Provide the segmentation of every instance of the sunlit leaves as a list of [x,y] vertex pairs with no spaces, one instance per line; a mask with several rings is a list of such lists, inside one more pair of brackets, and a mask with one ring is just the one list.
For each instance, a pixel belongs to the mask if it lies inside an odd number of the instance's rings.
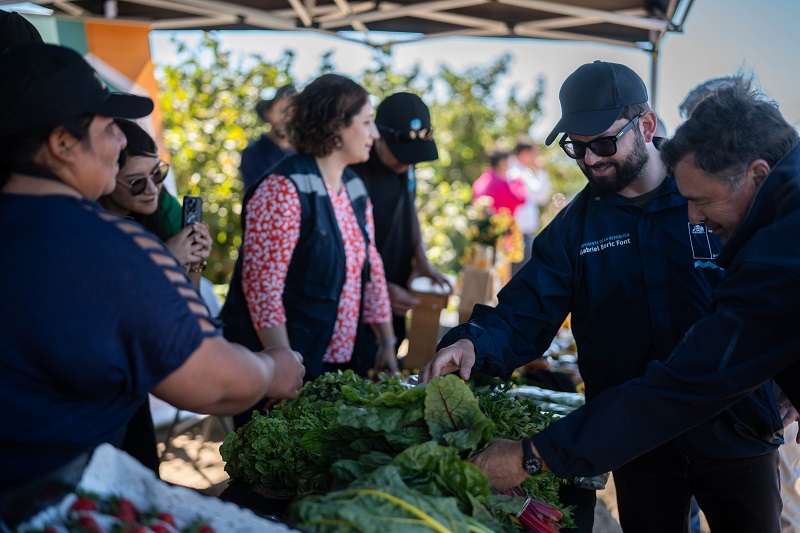
[[179,42],[176,49],[184,59],[182,63],[157,69],[164,115],[165,141],[175,173],[179,196],[186,194],[201,195],[204,199],[204,221],[208,224],[214,242],[206,275],[215,283],[228,283],[241,241],[240,230],[241,201],[244,193],[238,170],[241,152],[249,141],[261,133],[261,124],[253,109],[265,88],[279,86],[292,81],[289,74],[295,54],[288,50],[275,62],[270,62],[257,55],[236,58],[220,48],[218,40],[208,33],[199,46],[191,49]]

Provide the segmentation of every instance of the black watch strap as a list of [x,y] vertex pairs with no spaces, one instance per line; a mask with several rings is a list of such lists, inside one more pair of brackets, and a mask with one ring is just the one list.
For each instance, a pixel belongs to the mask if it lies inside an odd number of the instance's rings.
[[537,475],[541,473],[543,468],[542,461],[534,453],[531,439],[527,438],[522,441],[523,455],[523,469],[530,475]]

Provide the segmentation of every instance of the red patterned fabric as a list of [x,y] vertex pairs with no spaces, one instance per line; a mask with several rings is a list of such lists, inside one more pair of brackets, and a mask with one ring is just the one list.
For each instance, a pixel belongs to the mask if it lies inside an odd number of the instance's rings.
[[[301,205],[295,185],[287,178],[277,173],[262,181],[248,203],[243,250],[246,258],[242,270],[243,288],[255,329],[259,330],[273,327],[287,322],[282,302],[282,294],[291,258],[300,235]],[[344,186],[337,195],[325,183],[344,243],[346,259],[346,278],[339,301],[338,314],[332,337],[322,361],[328,363],[345,363],[351,360],[358,325],[361,291],[361,274],[366,256],[363,237]],[[368,201],[366,215],[369,235],[370,279],[366,286],[362,320],[366,323],[385,323],[391,321],[391,310],[382,261],[374,243],[374,228],[372,206]]]

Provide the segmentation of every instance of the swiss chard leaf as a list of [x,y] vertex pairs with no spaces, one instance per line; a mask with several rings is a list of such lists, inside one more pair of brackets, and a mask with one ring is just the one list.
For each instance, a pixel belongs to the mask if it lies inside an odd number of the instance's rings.
[[[449,375],[442,378],[436,378],[429,383],[425,400],[425,419],[428,425],[431,436],[439,443],[445,443],[460,450],[476,449],[479,444],[490,440],[495,425],[481,411],[477,400],[468,386],[459,378],[453,375]],[[446,435],[457,433],[447,438]]]
[[379,452],[370,452],[361,455],[356,459],[345,459],[334,462],[330,468],[330,472],[338,479],[345,482],[349,482],[373,472],[377,469],[392,462],[393,456]]
[[467,533],[470,528],[469,522],[459,510],[454,499],[425,495],[411,489],[392,486],[364,487],[333,492],[323,496],[306,497],[292,505],[290,509],[292,523],[307,533],[327,532],[404,533],[436,532],[441,533]]

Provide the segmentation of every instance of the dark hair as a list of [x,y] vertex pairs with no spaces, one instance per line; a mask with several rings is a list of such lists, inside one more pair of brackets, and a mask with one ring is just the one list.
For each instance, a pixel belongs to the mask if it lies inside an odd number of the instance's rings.
[[764,159],[772,168],[798,142],[798,133],[782,116],[775,102],[766,99],[763,94],[754,89],[748,80],[740,77],[736,82],[718,89],[699,103],[688,120],[679,127],[673,137],[661,146],[661,157],[668,168],[673,169],[677,163],[686,157],[692,155],[694,165],[723,182],[731,190],[738,189],[745,169],[753,160]]
[[527,150],[535,149],[535,144],[531,137],[527,135],[519,135],[516,140],[516,144],[514,150],[514,154],[517,155]]
[[126,137],[127,141],[125,149],[121,151],[118,163],[121,169],[124,166],[128,158],[132,156],[146,156],[150,157],[158,155],[157,147],[153,138],[140,126],[135,122],[130,120],[117,118],[113,120]]
[[495,168],[500,162],[504,160],[508,160],[510,156],[509,152],[505,150],[495,150],[489,154],[490,164],[492,168]]
[[[158,157],[157,146],[153,138],[140,126],[135,122],[130,120],[117,118],[113,120],[126,136],[127,142],[125,149],[121,151],[118,162],[121,171],[130,157]],[[128,214],[130,218],[140,223],[144,228],[158,236],[162,241],[166,240],[160,212],[162,196],[167,193],[162,187],[157,201],[158,207],[153,213],[148,215],[132,212]],[[101,205],[106,206],[110,201],[110,195],[106,195],[97,200]]]
[[10,176],[14,172],[21,166],[25,165],[29,166],[33,164],[33,158],[46,143],[51,133],[57,128],[62,127],[75,137],[79,141],[88,145],[89,141],[88,132],[90,126],[95,117],[95,114],[83,114],[64,122],[22,134],[17,134],[0,138],[0,188],[4,187]]
[[303,90],[292,98],[289,109],[290,118],[286,129],[291,144],[299,152],[318,157],[322,157],[332,153],[340,139],[338,139],[338,132],[352,123],[352,119],[368,101],[368,93],[364,88],[349,78],[334,74],[325,74],[316,79]]
[[740,74],[735,76],[728,76],[709,79],[693,88],[679,105],[679,111],[681,116],[685,119],[689,118],[698,104],[703,100],[721,88],[735,85],[739,83],[744,83],[746,88],[751,82]]
[[625,107],[621,113],[619,118],[623,118],[628,120],[632,120],[635,117],[651,110],[650,106],[647,102],[643,102],[645,103],[633,104]]

